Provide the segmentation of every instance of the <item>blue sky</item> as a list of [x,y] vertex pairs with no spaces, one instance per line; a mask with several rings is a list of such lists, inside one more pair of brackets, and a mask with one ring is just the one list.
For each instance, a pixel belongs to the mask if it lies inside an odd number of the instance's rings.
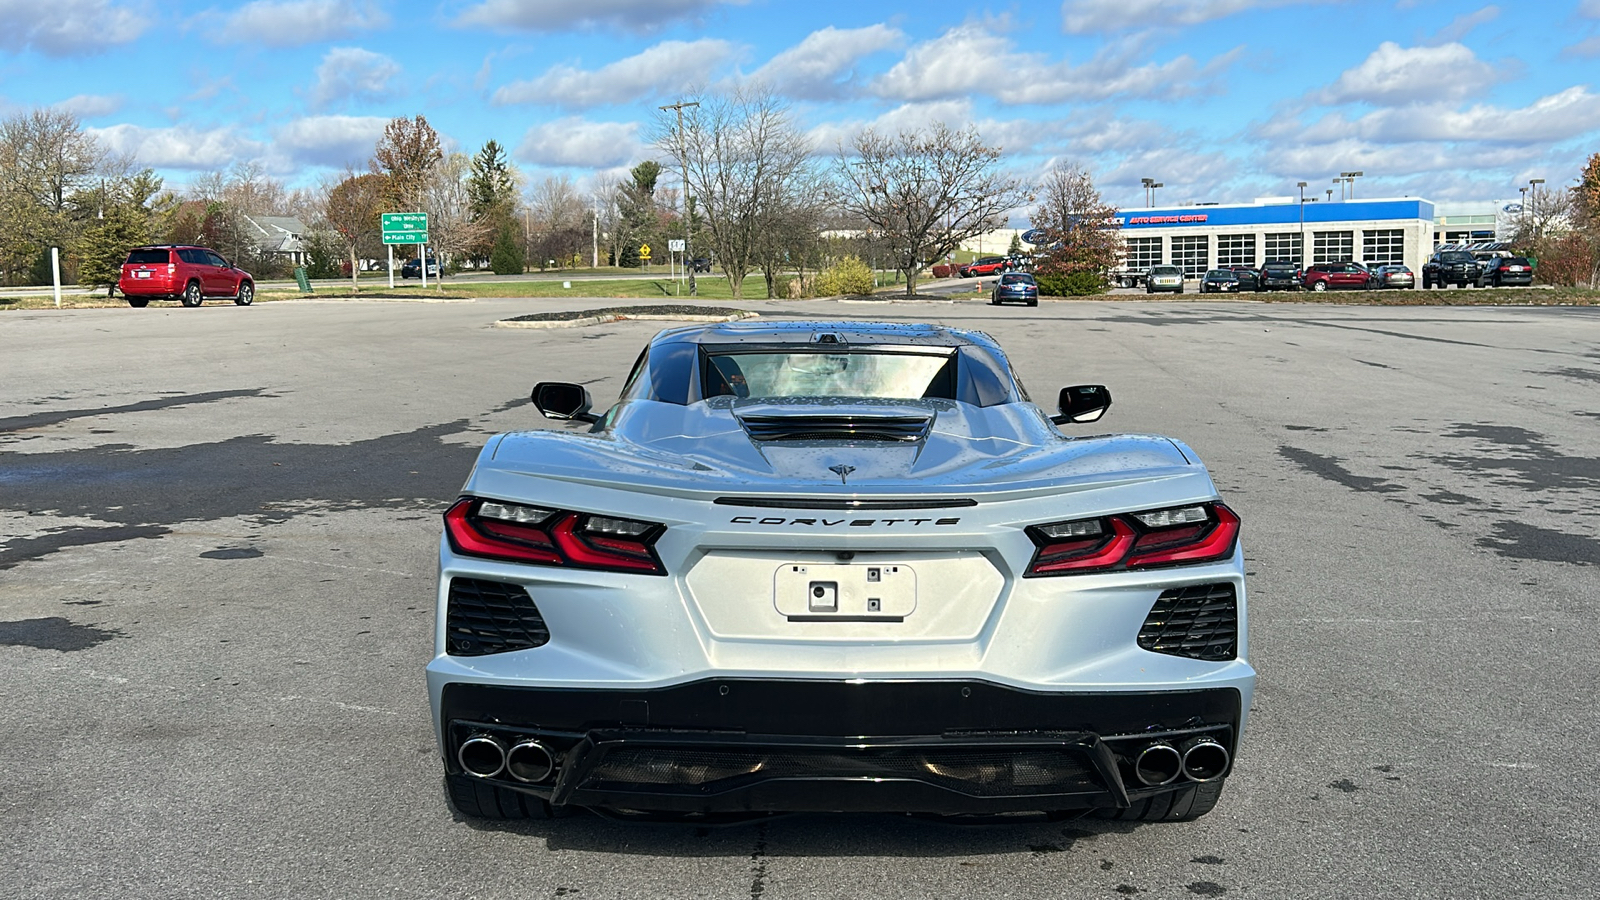
[[1438,200],[1511,198],[1530,177],[1570,184],[1586,156],[1600,150],[1600,0],[1503,0],[1499,5],[1445,0],[1104,0],[982,5],[940,2],[807,0],[419,0],[403,4],[342,0],[265,0],[233,5],[145,0],[0,0],[0,113],[57,105],[74,112],[109,147],[156,168],[175,184],[240,161],[255,161],[294,187],[350,165],[362,166],[387,118],[422,113],[456,149],[472,152],[492,137],[508,147],[530,179],[565,172],[581,182],[656,155],[646,143],[654,108],[696,88],[759,78],[790,99],[797,118],[824,154],[864,126],[892,131],[936,122],[977,126],[1024,178],[1063,158],[1087,165],[1110,202],[1142,206],[1141,176],[1163,181],[1160,202],[1233,201],[1294,193],[1297,180],[1324,191],[1340,170],[1365,170],[1356,190],[1364,197],[1418,195]]

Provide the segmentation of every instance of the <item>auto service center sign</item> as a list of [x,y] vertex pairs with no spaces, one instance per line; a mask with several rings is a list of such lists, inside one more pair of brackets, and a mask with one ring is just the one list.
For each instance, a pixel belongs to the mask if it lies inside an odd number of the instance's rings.
[[1186,215],[1162,216],[1138,216],[1125,218],[1118,224],[1135,225],[1182,224],[1205,224],[1208,220],[1208,214],[1190,214]]

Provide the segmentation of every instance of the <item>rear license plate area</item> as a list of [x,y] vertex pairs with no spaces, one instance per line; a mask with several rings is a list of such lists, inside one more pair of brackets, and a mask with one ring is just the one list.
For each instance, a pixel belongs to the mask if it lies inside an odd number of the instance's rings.
[[917,603],[917,581],[914,569],[902,564],[865,562],[849,564],[792,564],[781,566],[774,575],[774,604],[777,611],[792,622],[901,622],[915,610]]

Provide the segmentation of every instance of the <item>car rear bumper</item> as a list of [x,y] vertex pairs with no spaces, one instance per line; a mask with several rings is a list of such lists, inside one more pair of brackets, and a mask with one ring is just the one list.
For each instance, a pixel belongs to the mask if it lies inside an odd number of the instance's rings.
[[1501,285],[1531,285],[1532,281],[1532,276],[1528,273],[1504,273],[1496,277],[1497,283]]
[[[710,679],[652,689],[559,689],[457,683],[445,686],[441,699],[446,770],[451,776],[478,778],[464,770],[458,750],[468,739],[494,740],[506,749],[536,742],[552,764],[538,780],[523,780],[504,770],[481,778],[498,786],[537,795],[558,805],[693,812],[768,811],[887,811],[959,813],[1123,807],[1142,797],[1225,776],[1238,745],[1242,694],[1233,688],[1144,692],[1051,692],[1026,690],[973,679],[909,681]],[[1181,749],[1205,740],[1220,746],[1223,765],[1194,778],[1182,771],[1160,785],[1138,775],[1137,754],[1154,743]]]

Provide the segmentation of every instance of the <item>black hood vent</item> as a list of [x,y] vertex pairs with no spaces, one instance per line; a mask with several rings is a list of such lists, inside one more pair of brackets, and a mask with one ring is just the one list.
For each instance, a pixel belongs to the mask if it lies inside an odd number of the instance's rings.
[[920,441],[928,434],[933,416],[925,415],[906,416],[841,414],[826,415],[804,414],[784,414],[780,415],[738,415],[739,420],[751,438],[758,442],[797,441],[837,441],[910,443]]

